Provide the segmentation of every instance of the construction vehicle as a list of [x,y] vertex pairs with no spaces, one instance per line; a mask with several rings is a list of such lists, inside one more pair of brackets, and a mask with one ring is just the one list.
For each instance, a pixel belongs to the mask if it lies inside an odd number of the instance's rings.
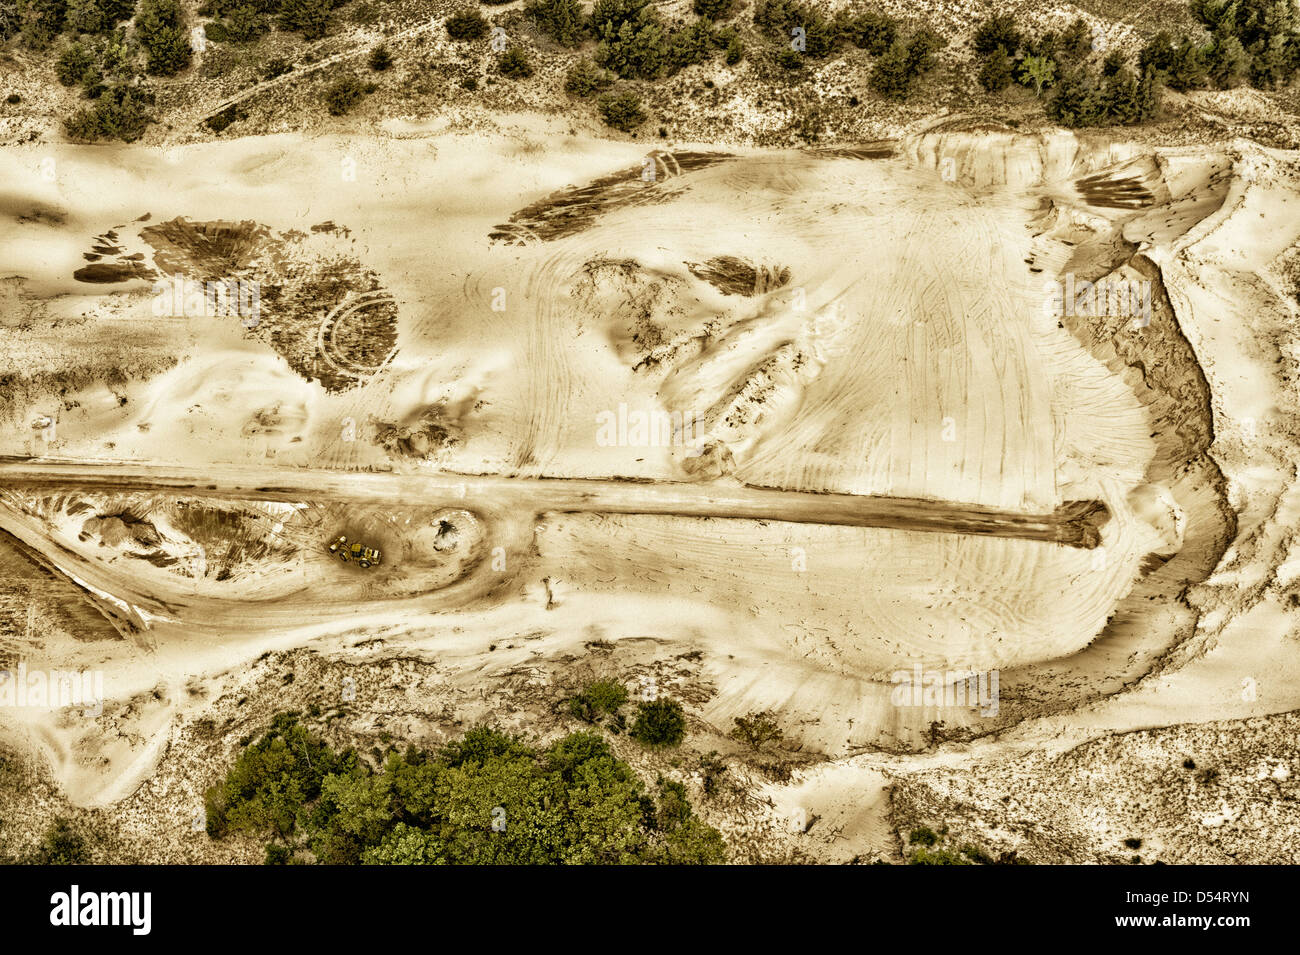
[[364,569],[380,565],[382,557],[381,550],[364,545],[360,542],[349,542],[346,535],[341,535],[327,546],[329,553],[338,557],[344,563],[354,562]]

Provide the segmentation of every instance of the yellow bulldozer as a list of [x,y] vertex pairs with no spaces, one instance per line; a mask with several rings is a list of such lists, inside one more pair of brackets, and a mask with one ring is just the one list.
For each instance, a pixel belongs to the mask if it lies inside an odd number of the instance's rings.
[[354,562],[364,569],[380,565],[382,557],[381,550],[364,545],[360,542],[349,543],[347,535],[341,535],[327,546],[329,553],[336,556],[344,563]]

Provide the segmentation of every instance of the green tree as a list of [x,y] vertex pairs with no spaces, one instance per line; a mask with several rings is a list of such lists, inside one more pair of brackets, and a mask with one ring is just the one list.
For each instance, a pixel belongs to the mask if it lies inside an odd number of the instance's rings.
[[224,23],[229,41],[237,43],[246,43],[255,42],[270,31],[270,23],[267,15],[252,3],[239,3],[230,10]]
[[608,22],[598,30],[598,44],[594,58],[597,63],[625,79],[637,78],[656,79],[668,64],[668,48],[664,27],[653,8],[647,6],[640,9],[633,19]]
[[887,15],[877,11],[869,10],[853,13],[846,10],[840,12],[835,21],[835,28],[837,35],[848,40],[858,47],[875,56],[883,54],[898,39],[898,29],[896,21]]
[[366,91],[366,87],[357,77],[349,75],[341,77],[328,86],[324,93],[324,102],[330,115],[340,116],[351,112],[362,99]]
[[1250,78],[1251,59],[1238,38],[1230,34],[1216,34],[1213,44],[1207,53],[1206,64],[1210,81],[1218,88],[1223,89],[1234,87],[1246,82]]
[[172,76],[188,67],[191,61],[192,53],[178,0],[142,0],[135,22],[137,36],[146,54],[146,72],[152,75]]
[[985,59],[978,74],[978,81],[985,90],[995,93],[1003,90],[1012,84],[1014,77],[1014,61],[1004,47],[999,46],[991,53]]
[[986,57],[1001,47],[1011,56],[1019,50],[1024,37],[1016,25],[1016,18],[1012,14],[1004,13],[995,15],[981,24],[974,33],[971,43],[976,53]]
[[535,22],[540,29],[562,46],[573,48],[580,45],[583,39],[585,30],[585,20],[580,3],[576,0],[530,0],[525,9],[526,14]]
[[[566,73],[565,90],[571,95],[582,98],[589,98],[612,84],[613,78],[605,71],[586,58],[577,61]],[[575,701],[580,710],[574,713],[584,719],[595,718],[587,716],[590,701],[582,699]]]
[[698,16],[704,17],[712,21],[717,22],[729,19],[734,13],[735,0],[694,0],[692,11]]
[[1083,70],[1077,69],[1068,72],[1060,78],[1047,104],[1047,115],[1059,124],[1070,127],[1082,127],[1100,125],[1106,121],[1106,105],[1104,96],[1093,77]]
[[98,34],[108,29],[111,23],[101,0],[68,0],[65,19],[65,28],[71,33]]
[[66,0],[17,0],[15,11],[22,40],[25,45],[33,49],[42,50],[48,47],[53,40],[63,30],[66,11]]
[[67,87],[84,84],[89,85],[99,81],[100,77],[95,58],[91,54],[82,44],[74,42],[63,49],[56,61],[55,68],[57,76],[61,84]]
[[1028,56],[1022,62],[1022,75],[1026,84],[1033,84],[1035,96],[1041,96],[1043,89],[1053,85],[1056,75],[1056,64],[1054,60],[1040,56]]
[[332,24],[332,16],[333,4],[332,0],[282,0],[279,10],[279,22],[281,29],[291,32],[298,32],[307,40],[319,39],[327,34]]
[[148,108],[152,103],[151,96],[139,88],[125,85],[117,85],[109,88],[99,96],[93,107],[82,109],[65,121],[65,130],[72,139],[85,142],[93,142],[102,139],[114,139],[131,142],[141,138],[149,122]]

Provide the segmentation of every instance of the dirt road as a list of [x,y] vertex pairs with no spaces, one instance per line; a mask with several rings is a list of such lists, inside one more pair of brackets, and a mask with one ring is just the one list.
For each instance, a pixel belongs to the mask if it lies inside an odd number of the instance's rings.
[[42,460],[0,462],[0,488],[81,488],[89,491],[160,493],[225,499],[295,501],[323,498],[379,504],[464,507],[487,516],[583,512],[742,519],[857,526],[1002,537],[1049,542],[1089,549],[1096,547],[1109,512],[1100,501],[1068,501],[1049,514],[1025,514],[964,504],[904,498],[813,493],[749,487],[682,483],[438,474],[353,473],[312,469],[238,468],[188,468],[134,464],[89,464]]

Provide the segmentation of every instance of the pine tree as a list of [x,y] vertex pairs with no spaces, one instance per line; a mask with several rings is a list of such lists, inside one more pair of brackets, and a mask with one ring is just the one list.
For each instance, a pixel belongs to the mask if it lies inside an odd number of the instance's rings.
[[187,32],[184,25],[178,0],[143,0],[135,20],[137,36],[146,53],[146,70],[150,75],[172,76],[189,66],[192,56]]
[[1005,47],[998,46],[985,60],[977,77],[982,87],[990,92],[999,92],[1009,86],[1013,81],[1014,62]]

